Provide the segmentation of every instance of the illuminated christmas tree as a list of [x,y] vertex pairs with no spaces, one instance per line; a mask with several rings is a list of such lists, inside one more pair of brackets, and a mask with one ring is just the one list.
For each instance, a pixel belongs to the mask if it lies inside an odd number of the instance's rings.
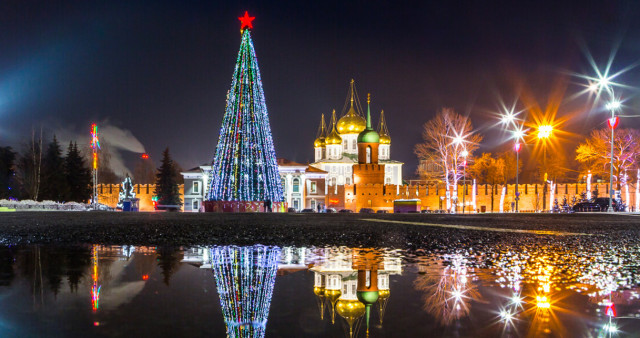
[[227,331],[227,336],[231,338],[240,337],[250,337],[255,338],[264,337],[271,299],[274,287],[280,252],[279,247],[256,245],[247,247],[227,246],[212,248],[210,257]]
[[282,189],[270,127],[268,114],[257,60],[250,32],[253,18],[245,12],[244,18],[240,16],[242,39],[230,90],[227,95],[226,109],[212,166],[212,178],[209,191],[208,199],[214,201],[266,201],[279,202],[284,200]]

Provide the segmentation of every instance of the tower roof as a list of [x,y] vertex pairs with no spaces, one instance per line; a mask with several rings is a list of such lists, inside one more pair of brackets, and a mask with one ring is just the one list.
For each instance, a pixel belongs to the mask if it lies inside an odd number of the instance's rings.
[[326,137],[325,141],[327,145],[338,145],[342,144],[342,139],[336,130],[336,121],[335,110],[333,110],[332,115],[332,130],[330,134]]
[[358,135],[357,142],[360,143],[379,143],[379,137],[378,133],[374,130],[371,125],[370,106],[370,94],[368,94],[367,103],[368,104],[367,109],[367,121],[366,128]]
[[321,121],[321,123],[318,130],[317,136],[314,142],[314,147],[325,147],[326,143],[325,137],[326,135],[326,128],[325,123],[324,114],[322,114]]
[[380,137],[379,142],[380,140],[380,144],[390,144],[391,140],[387,127],[385,118],[384,117],[384,111],[382,110],[380,114],[380,119],[379,123],[378,132]]

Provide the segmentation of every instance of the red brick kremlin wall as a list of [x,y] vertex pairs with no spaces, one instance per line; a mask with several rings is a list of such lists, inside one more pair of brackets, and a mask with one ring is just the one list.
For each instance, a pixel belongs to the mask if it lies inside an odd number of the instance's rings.
[[[136,193],[136,197],[140,199],[139,206],[140,211],[154,211],[152,200],[154,194],[155,184],[134,184],[134,192]],[[115,208],[119,199],[119,194],[122,186],[118,184],[101,184],[98,186],[99,202],[109,206]],[[182,196],[184,195],[184,185],[179,185],[179,191]]]
[[[339,209],[346,208],[357,212],[362,208],[371,208],[375,210],[382,210],[393,211],[393,201],[399,199],[420,199],[423,210],[433,210],[446,209],[446,192],[444,186],[406,185],[401,186],[376,184],[357,184],[355,185],[347,185],[336,190],[335,187],[329,187],[327,201],[341,201],[337,204],[327,203],[328,207]],[[537,209],[541,211],[543,203],[543,184],[519,184],[520,195],[519,210],[523,212],[533,212]],[[500,208],[500,202],[503,185],[495,185],[493,190],[491,185],[478,185],[476,193],[476,205],[479,212],[483,205],[488,213],[492,211],[492,205],[491,200],[493,195],[493,211],[498,212]],[[558,200],[558,205],[562,205],[563,199],[566,195],[567,201],[570,205],[574,195],[579,202],[580,194],[586,190],[586,184],[557,184],[554,198]],[[508,184],[503,206],[505,212],[511,211],[511,204],[514,200],[515,184]],[[626,199],[624,186],[622,190],[622,198],[630,208],[635,207],[635,184],[629,184],[629,200]],[[597,185],[598,197],[608,197],[608,184],[600,183],[591,185],[591,191],[595,190]],[[467,183],[467,192],[465,200],[469,205],[472,201],[472,185]],[[458,202],[462,204],[463,196],[463,185],[459,185],[458,192]],[[547,191],[546,200],[546,209],[549,210],[549,191]],[[468,211],[474,210],[470,204],[466,209]],[[458,212],[462,211],[460,206]]]

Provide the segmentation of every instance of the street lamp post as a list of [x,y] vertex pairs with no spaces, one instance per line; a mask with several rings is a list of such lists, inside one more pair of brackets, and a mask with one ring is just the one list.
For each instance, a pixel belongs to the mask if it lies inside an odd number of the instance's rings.
[[617,126],[619,122],[619,118],[615,116],[615,109],[619,107],[619,102],[614,101],[607,105],[611,110],[612,117],[608,121],[608,125],[611,130],[611,145],[610,168],[610,180],[609,199],[609,203],[608,212],[613,212],[614,210],[612,205],[614,189],[613,188],[613,167],[614,145],[614,131]]
[[613,88],[613,82],[610,80],[617,75],[609,76],[607,71],[603,74],[598,73],[598,79],[589,85],[589,89],[593,92],[600,93],[601,90],[605,90],[609,95],[611,101],[606,104],[606,108],[611,111],[611,117],[608,121],[608,125],[611,130],[611,143],[610,166],[609,203],[608,212],[613,212],[613,196],[614,192],[613,183],[613,168],[614,146],[614,131],[619,122],[619,118],[615,116],[615,111],[621,107],[621,103],[616,98]]
[[546,203],[547,181],[547,163],[546,156],[547,148],[546,150],[547,144],[547,140],[550,138],[553,131],[553,125],[539,125],[538,128],[538,138],[543,141],[543,167],[545,172],[543,182],[543,208],[542,206],[543,212],[546,208]]

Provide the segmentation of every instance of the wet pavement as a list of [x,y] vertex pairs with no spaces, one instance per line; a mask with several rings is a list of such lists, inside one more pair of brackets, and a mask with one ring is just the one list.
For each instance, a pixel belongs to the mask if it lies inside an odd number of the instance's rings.
[[482,337],[510,336],[587,337],[640,336],[640,239],[636,215],[494,215],[460,216],[432,215],[222,215],[89,213],[16,213],[0,216],[0,301],[0,336],[119,337],[123,336],[306,337]]

